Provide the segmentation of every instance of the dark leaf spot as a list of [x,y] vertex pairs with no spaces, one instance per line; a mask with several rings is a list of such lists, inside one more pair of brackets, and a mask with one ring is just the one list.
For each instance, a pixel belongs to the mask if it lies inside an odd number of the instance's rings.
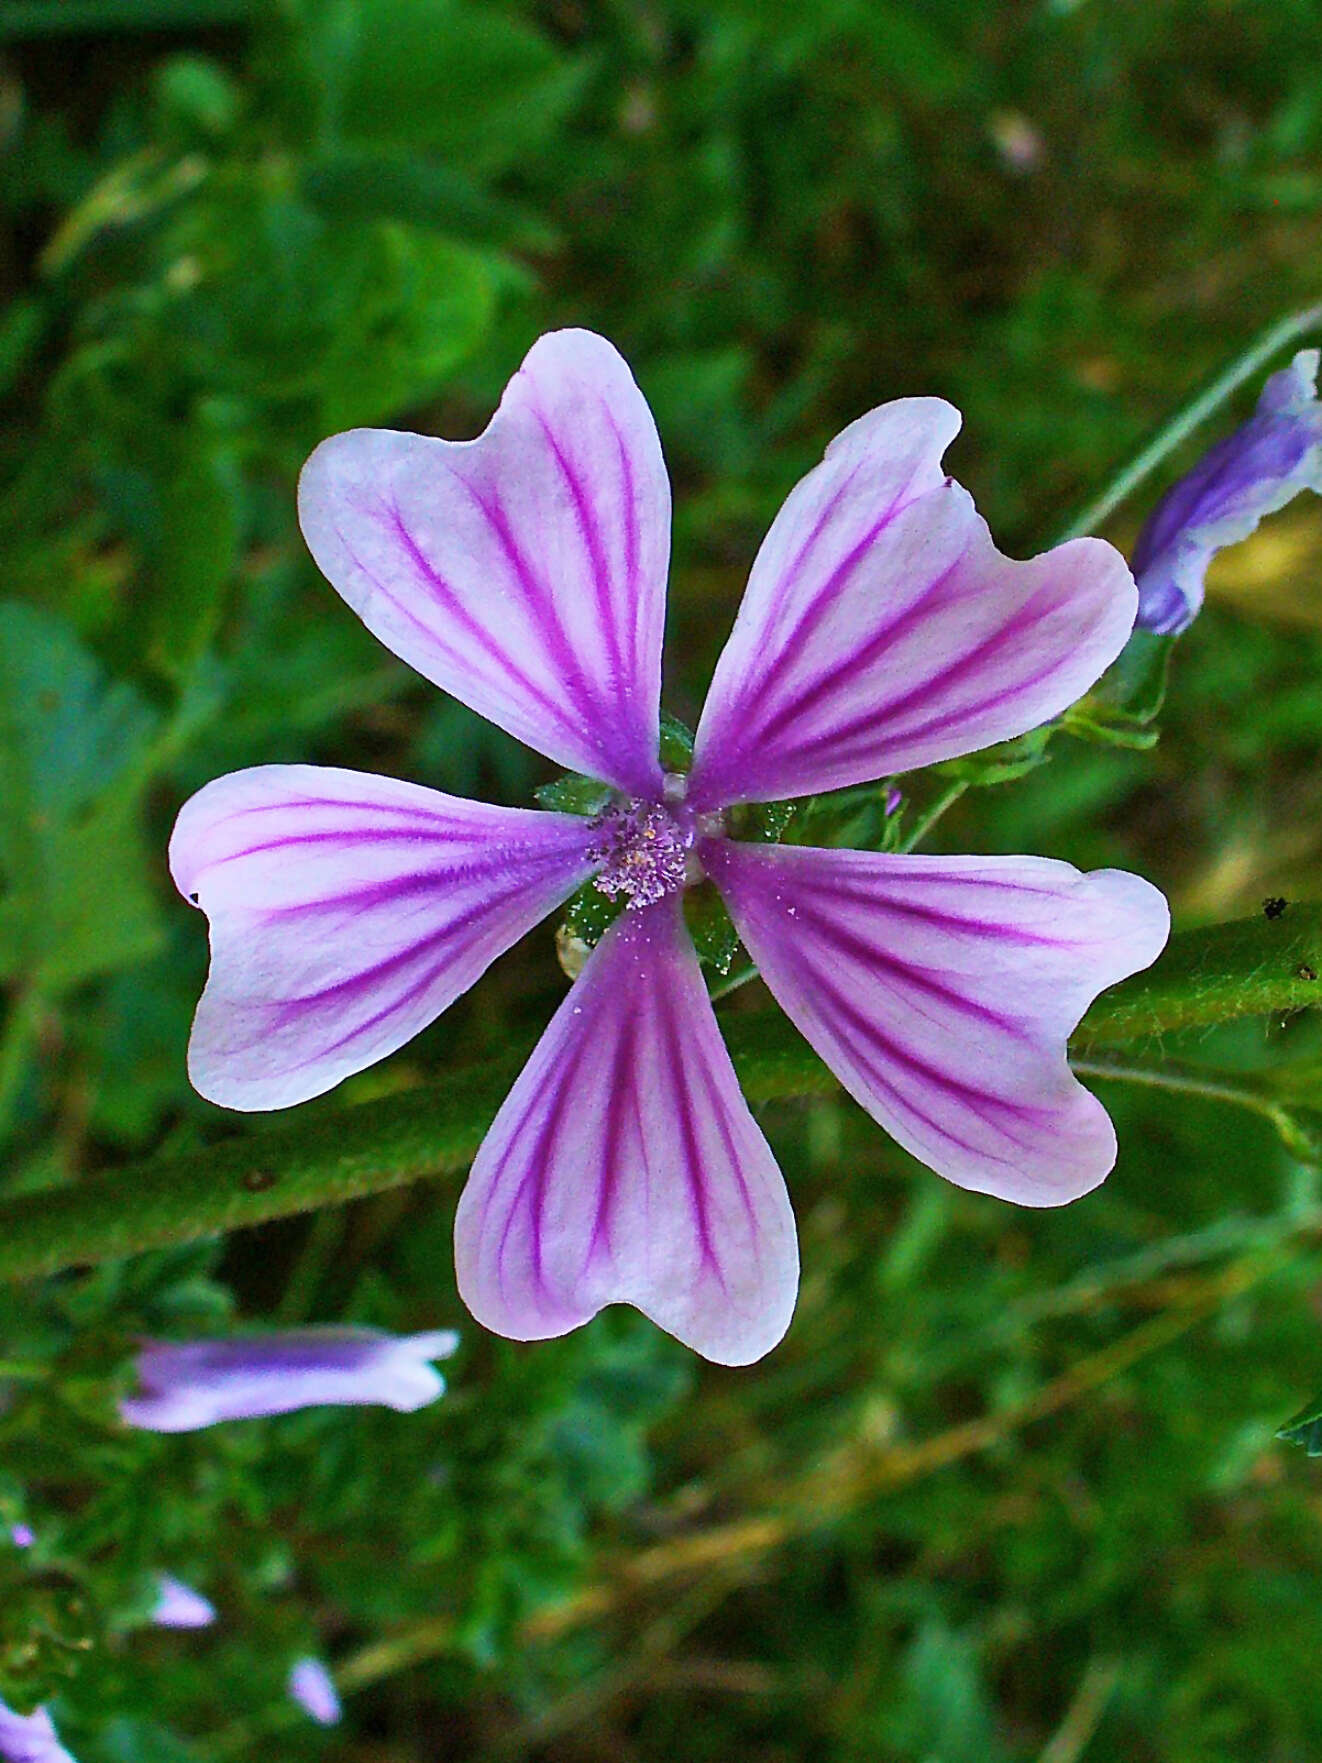
[[1262,907],[1264,916],[1271,921],[1278,918],[1284,913],[1287,907],[1287,902],[1284,897],[1274,896],[1264,899]]
[[278,1178],[273,1172],[261,1169],[253,1169],[245,1172],[241,1178],[241,1185],[247,1192],[258,1193],[269,1190],[276,1185]]

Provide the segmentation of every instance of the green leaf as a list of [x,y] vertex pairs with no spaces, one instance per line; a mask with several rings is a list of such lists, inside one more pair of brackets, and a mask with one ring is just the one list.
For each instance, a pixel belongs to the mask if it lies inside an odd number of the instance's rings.
[[399,221],[384,221],[369,229],[354,260],[345,266],[345,317],[320,364],[323,427],[329,432],[382,419],[433,394],[458,365],[474,352],[490,328],[495,308],[495,279],[487,260],[473,250]]
[[705,882],[700,886],[686,890],[683,901],[685,920],[700,961],[710,966],[721,976],[729,975],[739,946],[739,935],[720,895],[710,883]]
[[602,813],[609,806],[614,794],[611,786],[583,775],[568,773],[534,790],[535,798],[541,807],[549,810],[591,817]]
[[974,787],[984,787],[1016,780],[1050,760],[1048,746],[1054,732],[1054,725],[1048,724],[1015,739],[999,743],[978,753],[943,763],[933,768],[938,774],[952,778]]
[[471,175],[490,174],[514,163],[552,133],[577,95],[587,74],[587,62],[567,57],[544,37],[504,10],[463,0],[360,0],[348,9],[348,29],[342,17],[334,18],[338,128],[346,139],[436,152]]
[[302,189],[309,203],[337,223],[394,219],[475,242],[496,245],[515,244],[526,250],[549,252],[556,243],[556,233],[541,216],[477,186],[452,166],[408,152],[340,147],[307,165],[302,172]]
[[595,947],[611,924],[628,906],[624,896],[612,898],[602,892],[589,880],[572,896],[565,909],[563,926],[567,934],[590,948]]
[[660,721],[660,739],[659,748],[661,764],[665,772],[686,773],[691,769],[694,741],[693,733],[681,720],[662,710]]
[[98,1620],[80,1583],[62,1570],[33,1566],[26,1558],[10,1553],[0,1563],[0,1699],[25,1714],[57,1692],[64,1682],[77,1675],[86,1655],[98,1640]]
[[256,0],[57,0],[8,0],[0,14],[0,41],[63,32],[139,31],[157,29],[187,30],[244,22],[256,11]]
[[1322,1457],[1322,1395],[1319,1395],[1277,1431],[1276,1438],[1302,1446],[1310,1457]]
[[44,308],[34,299],[18,298],[9,303],[0,316],[0,393],[8,393],[35,353],[45,331],[46,317]]
[[241,517],[240,480],[232,449],[223,441],[206,438],[189,449],[167,487],[163,500],[159,551],[155,561],[156,592],[152,600],[150,658],[166,677],[179,681],[187,678],[212,640],[222,612],[224,594],[235,573],[238,561]]
[[0,975],[52,994],[136,961],[155,949],[161,932],[137,824],[154,718],[130,687],[110,683],[67,626],[34,607],[0,602]]

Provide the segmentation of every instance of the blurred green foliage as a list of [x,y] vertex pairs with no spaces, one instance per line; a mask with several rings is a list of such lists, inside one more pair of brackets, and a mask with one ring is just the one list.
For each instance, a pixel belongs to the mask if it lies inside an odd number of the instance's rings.
[[[242,763],[313,758],[526,803],[548,768],[396,665],[316,577],[293,522],[296,470],[326,432],[361,422],[473,435],[532,337],[563,322],[598,327],[625,350],[656,412],[678,494],[668,706],[691,724],[757,542],[784,493],[844,423],[889,396],[936,391],[966,412],[952,461],[1009,551],[1039,547],[1148,433],[1268,320],[1322,288],[1322,8],[1313,0],[819,0],[12,0],[0,10],[0,982],[0,1117],[6,1194],[44,1189],[246,1130],[189,1092],[182,1054],[206,959],[202,925],[171,892],[163,856],[173,813],[192,787]],[[452,1183],[386,1193],[345,1210],[0,1293],[0,1521],[33,1526],[34,1550],[0,1550],[0,1696],[47,1696],[80,1763],[321,1756],[377,1760],[840,1759],[842,1763],[1287,1763],[1322,1755],[1322,1495],[1315,1464],[1272,1434],[1322,1380],[1322,1193],[1264,1119],[1208,1097],[1209,1078],[1311,1084],[1322,1059],[1315,1010],[1168,1037],[1184,1093],[1107,1084],[1123,1152],[1106,1188],[1063,1213],[1022,1214],[940,1184],[835,1096],[764,1109],[801,1221],[805,1283],[795,1328],[775,1358],[747,1373],[709,1372],[631,1313],[531,1349],[484,1338],[460,1313],[451,1268]],[[1160,744],[1151,751],[1072,740],[999,756],[938,829],[950,849],[1023,850],[1138,868],[1198,923],[1322,893],[1322,524],[1302,509],[1226,560],[1208,609],[1174,655]],[[112,1409],[136,1336],[221,1329],[237,1318],[462,1328],[450,1395],[417,1415],[326,1410],[174,1439],[125,1434]],[[562,991],[548,936],[533,939],[405,1053],[344,1087],[349,1099],[388,1095],[536,1031]],[[352,1693],[345,1727],[323,1734],[287,1711],[281,1688],[291,1658],[327,1655]],[[182,1636],[145,1625],[159,1570],[197,1584],[221,1609],[216,1629]],[[1146,740],[1150,672],[1087,717]],[[862,801],[859,836],[892,836]]]

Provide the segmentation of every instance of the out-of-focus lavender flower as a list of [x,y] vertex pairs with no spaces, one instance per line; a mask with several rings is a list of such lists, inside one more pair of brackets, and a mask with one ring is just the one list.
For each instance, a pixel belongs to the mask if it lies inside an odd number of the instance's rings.
[[884,813],[887,818],[893,817],[899,810],[903,804],[904,798],[903,792],[896,786],[891,786],[886,793],[884,804]]
[[6,1763],[76,1763],[71,1755],[60,1743],[49,1714],[45,1708],[37,1708],[30,1716],[19,1715],[0,1702],[0,1758]]
[[654,421],[626,363],[602,337],[564,330],[535,343],[481,438],[463,443],[364,428],[322,442],[300,477],[299,519],[316,563],[369,628],[417,671],[556,763],[610,787],[597,818],[477,804],[396,780],[309,765],[264,765],[214,780],[182,807],[170,847],[175,883],[210,918],[212,963],[190,1042],[189,1071],[200,1093],[234,1109],[274,1110],[319,1094],[406,1043],[466,991],[495,959],[587,882],[625,906],[593,950],[482,1143],[456,1216],[458,1290],[478,1320],[515,1340],[562,1335],[613,1303],[631,1303],[710,1360],[747,1364],[772,1348],[789,1325],[799,1281],[795,1223],[781,1172],[741,1093],[683,915],[683,889],[709,877],[771,991],[850,1093],[912,1153],[960,1185],[1034,1206],[1065,1203],[1102,1181],[1117,1153],[1106,1110],[1069,1072],[1065,1039],[1097,992],[1154,960],[1169,933],[1165,900],[1138,877],[1026,857],[958,858],[747,843],[734,836],[731,809],[844,789],[960,756],[1034,729],[1077,701],[1121,651],[1138,610],[1131,574],[1111,546],[1083,538],[1023,563],[999,555],[969,495],[943,469],[960,414],[939,398],[901,398],[852,422],[790,496],[766,535],[705,704],[686,775],[662,768],[660,696],[671,493]]
[[342,1717],[342,1707],[330,1673],[321,1661],[311,1656],[297,1661],[291,1669],[287,1685],[289,1695],[313,1720],[324,1726],[336,1725]]
[[1133,569],[1140,595],[1138,625],[1158,633],[1175,634],[1187,628],[1202,606],[1207,567],[1216,552],[1251,535],[1263,517],[1281,508],[1303,489],[1322,491],[1322,407],[1316,395],[1319,349],[1299,351],[1289,366],[1267,379],[1254,416],[1210,449],[1190,471],[1167,491],[1146,523],[1134,548]]
[[445,1381],[429,1361],[450,1356],[459,1339],[451,1330],[400,1337],[365,1328],[327,1328],[181,1343],[147,1342],[136,1361],[140,1393],[120,1402],[121,1417],[132,1426],[163,1432],[195,1430],[221,1421],[279,1414],[317,1405],[383,1405],[408,1413],[429,1403],[444,1393]]
[[216,1619],[215,1607],[205,1597],[173,1576],[161,1575],[158,1580],[158,1600],[152,1612],[151,1619],[157,1626],[176,1629],[192,1629],[210,1626]]
[[35,1532],[25,1523],[17,1523],[10,1527],[10,1539],[15,1547],[26,1549],[32,1547],[35,1542]]

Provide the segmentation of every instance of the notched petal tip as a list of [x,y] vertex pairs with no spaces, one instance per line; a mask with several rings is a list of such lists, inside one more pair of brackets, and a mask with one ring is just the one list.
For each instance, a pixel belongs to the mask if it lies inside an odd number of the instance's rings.
[[303,469],[299,491],[299,519],[311,553],[330,582],[376,635],[405,662],[516,737],[562,764],[638,795],[657,787],[660,671],[669,547],[670,487],[651,414],[625,362],[607,341],[582,330],[541,337],[509,383],[493,420],[475,441],[453,442],[383,430],[354,430],[321,443]]
[[1127,566],[1113,547],[1097,539],[1076,540],[1022,563],[999,554],[967,491],[940,473],[940,456],[955,412],[937,400],[915,400],[908,451],[887,452],[898,438],[883,419],[889,406],[845,432],[844,445],[792,492],[759,554],[734,631],[717,668],[697,736],[689,798],[699,809],[827,791],[976,751],[1044,723],[1082,695],[1119,653],[1133,626],[1138,596]]
[[750,953],[778,1002],[850,1092],[910,1153],[960,1186],[1035,1207],[1062,1205],[1100,1184],[1116,1161],[1116,1136],[1104,1108],[1075,1078],[1066,1060],[1067,1038],[1097,993],[1155,960],[1166,940],[1170,920],[1163,896],[1140,878],[1116,870],[1082,874],[1067,864],[1035,858],[947,858],[712,843],[702,853]]
[[395,780],[312,766],[263,766],[215,780],[183,806],[171,841],[170,862],[176,886],[210,918],[210,976],[197,1010],[188,1054],[189,1079],[208,1100],[239,1111],[265,1111],[306,1101],[403,1046],[468,989],[495,959],[570,895],[591,872],[589,824],[580,817],[476,804]]
[[454,1240],[460,1296],[480,1323],[512,1339],[534,1340],[569,1332],[612,1303],[628,1303],[706,1358],[727,1365],[752,1363],[779,1342],[792,1316],[798,1279],[797,1238],[783,1178],[740,1093],[675,902],[670,899],[618,919],[594,953],[543,1037],[479,1151],[458,1209]]

